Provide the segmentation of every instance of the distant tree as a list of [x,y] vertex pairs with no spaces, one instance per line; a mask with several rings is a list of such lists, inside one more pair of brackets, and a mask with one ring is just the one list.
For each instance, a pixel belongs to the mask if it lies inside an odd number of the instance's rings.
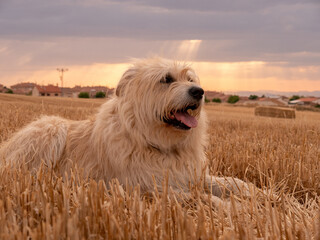
[[317,108],[320,108],[320,104],[318,104],[314,106]]
[[261,97],[261,98],[265,98],[265,97],[264,93]]
[[13,93],[12,89],[8,89],[7,88],[6,93],[10,94],[14,94]]
[[259,97],[256,95],[250,95],[249,98],[251,100],[255,100]]
[[89,93],[87,92],[80,92],[78,96],[80,98],[89,98]]
[[235,95],[231,95],[228,99],[228,101],[226,102],[233,104],[239,101],[240,100],[239,96]]
[[206,95],[204,100],[206,104],[207,103],[211,101],[210,100],[206,98]]
[[213,102],[217,103],[221,103],[221,99],[219,98],[213,98],[212,101]]
[[97,92],[95,96],[97,98],[105,98],[106,94],[104,92],[100,91],[101,92]]
[[300,96],[296,95],[294,95],[289,99],[290,101],[300,99]]

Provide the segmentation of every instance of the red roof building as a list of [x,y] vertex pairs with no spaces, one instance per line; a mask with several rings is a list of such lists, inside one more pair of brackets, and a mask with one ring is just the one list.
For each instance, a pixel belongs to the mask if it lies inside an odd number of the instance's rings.
[[319,98],[313,97],[309,97],[305,98],[301,98],[294,100],[290,101],[289,104],[294,105],[308,105],[312,106],[317,105],[320,100]]
[[52,85],[42,86],[37,85],[33,88],[32,93],[32,95],[35,96],[61,96],[61,89],[57,86]]
[[298,100],[302,102],[307,105],[308,104],[310,104],[315,101],[319,99],[315,97],[309,97],[307,98],[299,98]]

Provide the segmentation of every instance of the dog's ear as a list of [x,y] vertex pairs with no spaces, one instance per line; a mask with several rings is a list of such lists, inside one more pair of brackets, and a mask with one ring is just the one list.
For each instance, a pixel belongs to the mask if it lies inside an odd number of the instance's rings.
[[132,78],[134,77],[135,71],[134,69],[130,69],[126,71],[121,78],[116,88],[116,96],[120,97],[122,95],[125,88]]

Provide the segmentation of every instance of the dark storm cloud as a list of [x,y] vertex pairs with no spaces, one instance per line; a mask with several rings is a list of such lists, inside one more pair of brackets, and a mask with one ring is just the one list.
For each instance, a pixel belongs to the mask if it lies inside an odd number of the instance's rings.
[[196,60],[215,61],[255,61],[286,62],[291,65],[320,65],[320,40],[320,5],[318,1],[298,0],[240,0],[213,1],[209,0],[180,0],[176,1],[168,0],[159,1],[151,0],[130,1],[126,0],[116,1],[88,0],[51,1],[37,0],[1,0],[0,5],[0,37],[2,43],[6,42],[7,55],[9,51],[18,53],[19,48],[26,55],[25,62],[33,63],[42,62],[49,54],[53,65],[57,59],[67,61],[75,56],[79,64],[90,60],[99,61],[122,61],[124,56],[142,57],[149,52],[157,52],[161,41],[173,41],[189,39],[203,39]]

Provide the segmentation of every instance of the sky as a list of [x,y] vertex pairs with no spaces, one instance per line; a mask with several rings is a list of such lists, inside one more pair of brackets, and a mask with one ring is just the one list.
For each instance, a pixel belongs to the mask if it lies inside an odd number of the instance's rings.
[[67,68],[64,77],[64,86],[84,85],[99,85],[115,87],[123,72],[129,67],[132,58],[144,58],[158,56],[185,62],[190,62],[200,78],[201,84],[205,90],[228,91],[254,91],[263,90],[286,91],[309,91],[320,90],[320,0],[134,0],[0,0],[0,83],[9,86],[21,82],[35,82],[39,84],[61,84],[57,68]]

